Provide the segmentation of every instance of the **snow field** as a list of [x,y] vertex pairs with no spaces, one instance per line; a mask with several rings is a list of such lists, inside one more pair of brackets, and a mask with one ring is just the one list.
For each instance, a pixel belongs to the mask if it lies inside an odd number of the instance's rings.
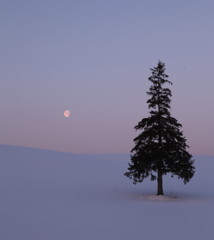
[[206,240],[213,239],[214,235],[213,227],[214,209],[214,193],[213,189],[214,175],[212,171],[214,164],[214,157],[196,157],[196,173],[191,182],[185,185],[175,177],[165,176],[164,181],[164,189],[166,196],[156,196],[156,182],[145,181],[145,183],[134,185],[128,178],[123,176],[129,161],[129,154],[80,155],[0,145],[0,240],[68,240],[72,239],[79,240],[85,239],[90,240],[127,240],[133,239],[137,240],[170,239],[179,240],[183,239]]

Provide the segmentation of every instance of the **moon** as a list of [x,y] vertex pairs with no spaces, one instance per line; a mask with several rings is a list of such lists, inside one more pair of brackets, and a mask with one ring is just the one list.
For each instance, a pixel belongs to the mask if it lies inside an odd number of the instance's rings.
[[64,117],[68,118],[68,116],[69,118],[71,114],[70,110],[65,110],[64,113]]

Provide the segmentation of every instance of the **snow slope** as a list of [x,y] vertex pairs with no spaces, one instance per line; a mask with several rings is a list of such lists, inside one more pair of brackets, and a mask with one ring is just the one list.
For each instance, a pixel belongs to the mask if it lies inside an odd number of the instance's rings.
[[86,240],[137,240],[170,239],[179,240],[183,239],[206,240],[214,239],[214,192],[213,188],[214,178],[214,157],[196,157],[196,173],[191,182],[186,185],[176,178],[164,177],[164,189],[167,196],[161,197],[156,197],[156,182],[147,181],[136,186],[127,178],[123,176],[129,161],[129,155],[123,154],[89,155],[80,155],[41,150],[0,145],[0,240],[7,240]]

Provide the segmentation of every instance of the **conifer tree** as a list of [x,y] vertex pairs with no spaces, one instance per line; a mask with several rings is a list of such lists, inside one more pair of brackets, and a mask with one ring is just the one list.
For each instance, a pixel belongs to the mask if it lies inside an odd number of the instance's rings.
[[124,175],[132,179],[134,184],[141,182],[146,178],[150,176],[152,181],[157,179],[157,195],[163,195],[163,176],[170,173],[172,177],[176,175],[186,183],[193,177],[195,171],[194,162],[191,155],[187,151],[188,146],[181,130],[182,125],[173,117],[172,117],[170,112],[171,92],[170,88],[164,88],[164,84],[173,84],[168,79],[168,75],[165,74],[165,65],[163,62],[159,61],[156,67],[150,69],[153,74],[148,78],[152,85],[147,93],[150,97],[147,103],[150,110],[150,116],[141,120],[135,127],[136,130],[141,130],[141,132],[134,140],[135,145],[131,152],[132,152],[131,159],[131,163],[129,163],[128,171]]

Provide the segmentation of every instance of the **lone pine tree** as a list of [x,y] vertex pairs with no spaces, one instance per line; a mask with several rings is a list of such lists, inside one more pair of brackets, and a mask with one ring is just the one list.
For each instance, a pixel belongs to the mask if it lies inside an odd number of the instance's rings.
[[162,180],[163,176],[170,172],[172,177],[176,175],[186,183],[193,177],[195,170],[193,163],[192,156],[186,150],[188,146],[181,130],[179,129],[183,126],[170,114],[171,90],[168,88],[164,88],[164,84],[172,84],[168,79],[168,75],[165,74],[165,64],[159,60],[157,67],[150,69],[152,73],[151,77],[149,77],[149,81],[151,81],[152,85],[147,93],[150,97],[147,102],[150,110],[150,116],[141,120],[135,127],[136,130],[142,130],[140,134],[134,139],[135,147],[130,151],[132,152],[131,159],[131,163],[129,163],[128,171],[124,175],[132,179],[134,184],[138,182],[143,182],[144,179],[150,176],[152,181],[157,179],[157,195],[163,195],[163,182]]

